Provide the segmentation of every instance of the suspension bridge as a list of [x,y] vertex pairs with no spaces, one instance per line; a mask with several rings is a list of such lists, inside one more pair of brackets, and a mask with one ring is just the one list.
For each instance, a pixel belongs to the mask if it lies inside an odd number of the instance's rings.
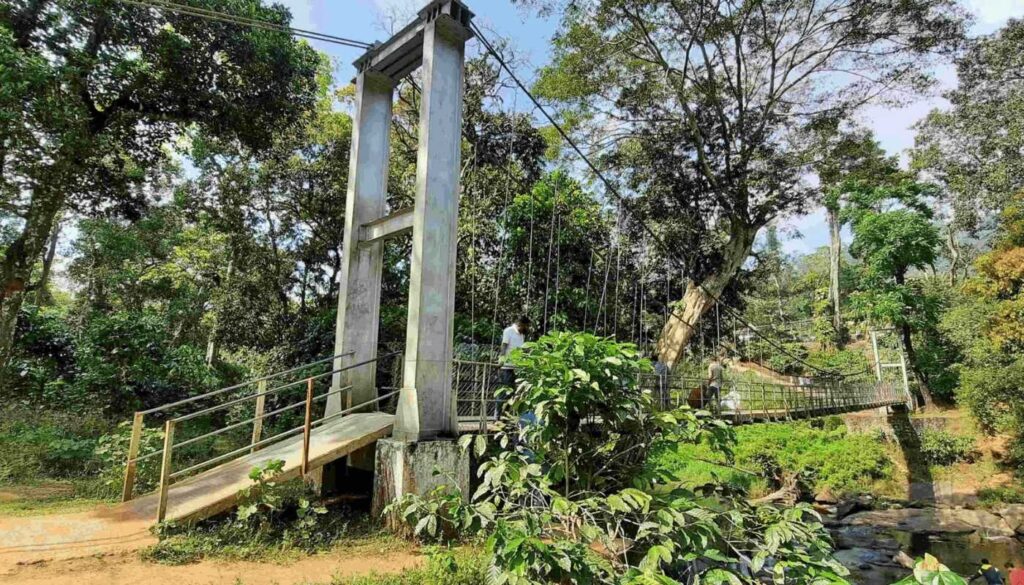
[[[463,432],[487,432],[499,416],[499,366],[493,360],[461,359],[454,352],[455,275],[460,194],[460,162],[465,43],[474,36],[514,75],[472,22],[473,14],[459,0],[433,0],[410,25],[386,42],[374,45],[356,61],[356,99],[334,355],[306,365],[135,413],[126,461],[121,505],[95,513],[91,537],[102,540],[106,521],[129,521],[144,525],[167,521],[189,522],[226,511],[237,503],[239,491],[252,483],[250,471],[271,461],[283,461],[280,480],[304,476],[321,485],[347,481],[349,477],[372,475],[374,505],[377,509],[405,492],[425,493],[440,482],[455,481],[468,489],[469,460],[452,438]],[[801,419],[907,404],[905,389],[878,380],[853,382],[842,377],[820,378],[805,384],[733,381],[709,404],[698,377],[642,375],[656,407],[689,405],[740,423]],[[389,140],[394,93],[398,83],[418,69],[421,83],[415,202],[412,206],[389,210],[387,197]],[[400,236],[411,236],[407,333],[401,352],[380,353],[378,339],[384,241]],[[601,307],[593,317],[593,328],[609,334],[609,305],[620,301],[617,276],[613,296],[608,279],[622,247],[593,252],[587,277],[601,292]],[[67,543],[41,529],[0,535],[0,553],[13,547],[43,551]],[[747,336],[761,335],[725,304],[715,304],[716,347],[727,345],[718,311],[731,312],[734,349],[739,346],[736,330]],[[547,266],[555,259],[555,308],[557,313],[558,251],[552,231]],[[664,318],[668,319],[672,282],[665,278]],[[642,283],[636,283],[633,299],[643,299]],[[546,327],[549,291],[543,291]],[[700,328],[699,348],[704,348],[705,327]],[[638,317],[629,330],[642,332]],[[632,314],[644,315],[643,300]],[[604,259],[603,275],[593,259]],[[611,333],[619,331],[617,312]]]

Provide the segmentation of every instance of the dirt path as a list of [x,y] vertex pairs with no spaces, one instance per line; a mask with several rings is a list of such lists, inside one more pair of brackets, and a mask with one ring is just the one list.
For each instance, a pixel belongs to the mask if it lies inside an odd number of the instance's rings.
[[415,551],[389,551],[385,553],[368,553],[343,549],[305,558],[293,563],[281,564],[246,562],[210,561],[178,566],[166,566],[143,561],[135,554],[128,554],[44,562],[0,568],[0,584],[39,585],[232,585],[295,585],[311,583],[330,583],[333,578],[353,577],[372,573],[391,574],[419,566],[424,558]]

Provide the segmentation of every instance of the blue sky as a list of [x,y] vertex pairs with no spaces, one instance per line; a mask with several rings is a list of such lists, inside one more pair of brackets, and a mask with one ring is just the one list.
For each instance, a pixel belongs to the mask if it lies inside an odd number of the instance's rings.
[[[427,0],[276,0],[291,8],[294,19],[294,26],[364,41],[383,40],[389,37],[387,14],[414,14]],[[548,42],[557,25],[554,20],[538,18],[535,14],[513,7],[508,0],[465,0],[476,15],[477,23],[486,30],[493,30],[493,35],[511,39],[523,64],[519,67],[520,73],[529,79],[537,67],[548,60]],[[942,89],[955,86],[956,78],[952,67],[944,67],[935,72],[941,83],[934,95],[923,97],[906,107],[897,109],[877,107],[864,110],[861,121],[873,129],[880,142],[889,152],[902,154],[913,145],[912,125],[934,107],[943,107],[944,102],[938,95]],[[964,5],[976,16],[973,34],[986,34],[999,28],[1010,18],[1024,18],[1024,0],[963,0]],[[786,250],[796,253],[807,253],[827,243],[823,214],[816,212],[806,216],[785,219],[782,226],[803,236],[785,240]],[[359,50],[321,43],[314,43],[318,48],[331,54],[337,62],[337,79],[347,82],[355,73],[350,63],[361,54]]]

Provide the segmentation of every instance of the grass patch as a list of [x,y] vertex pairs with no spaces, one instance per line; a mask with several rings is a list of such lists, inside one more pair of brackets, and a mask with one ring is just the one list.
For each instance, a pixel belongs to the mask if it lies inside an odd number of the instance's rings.
[[429,560],[424,567],[406,570],[392,575],[378,575],[374,574],[353,578],[332,580],[331,585],[477,585],[488,582],[486,557],[480,550],[469,548],[437,549],[428,552]]
[[[834,417],[820,421],[764,424],[744,426],[736,429],[737,439],[734,467],[761,473],[766,464],[775,466],[785,474],[810,471],[814,489],[828,488],[837,494],[860,492],[875,489],[878,483],[891,477],[893,471],[886,445],[872,436],[848,433],[840,418]],[[670,472],[684,485],[696,485],[719,479],[748,490],[753,496],[763,493],[767,486],[762,479],[729,467],[722,456],[701,445],[678,445],[654,455],[651,462],[661,469]]]
[[979,502],[986,507],[992,507],[1003,504],[1024,504],[1024,485],[1015,484],[991,488],[984,488],[978,491]]

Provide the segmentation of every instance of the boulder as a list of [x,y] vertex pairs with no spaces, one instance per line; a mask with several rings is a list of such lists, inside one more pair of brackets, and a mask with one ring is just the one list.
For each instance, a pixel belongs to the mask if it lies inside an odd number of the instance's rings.
[[839,498],[828,487],[824,487],[817,492],[814,496],[815,503],[833,505],[839,503]]
[[1024,504],[1002,504],[991,511],[998,516],[1019,536],[1024,537]]
[[832,534],[836,549],[868,549],[883,550],[893,554],[899,550],[899,544],[895,539],[881,534],[873,527],[864,525],[842,526],[832,531]]
[[853,514],[843,519],[842,524],[850,526],[871,526],[879,530],[892,529],[917,534],[940,535],[964,535],[976,533],[984,538],[1014,535],[1014,530],[1000,517],[990,512],[978,510],[938,508],[927,508],[921,509],[908,508],[902,509],[865,511]]

